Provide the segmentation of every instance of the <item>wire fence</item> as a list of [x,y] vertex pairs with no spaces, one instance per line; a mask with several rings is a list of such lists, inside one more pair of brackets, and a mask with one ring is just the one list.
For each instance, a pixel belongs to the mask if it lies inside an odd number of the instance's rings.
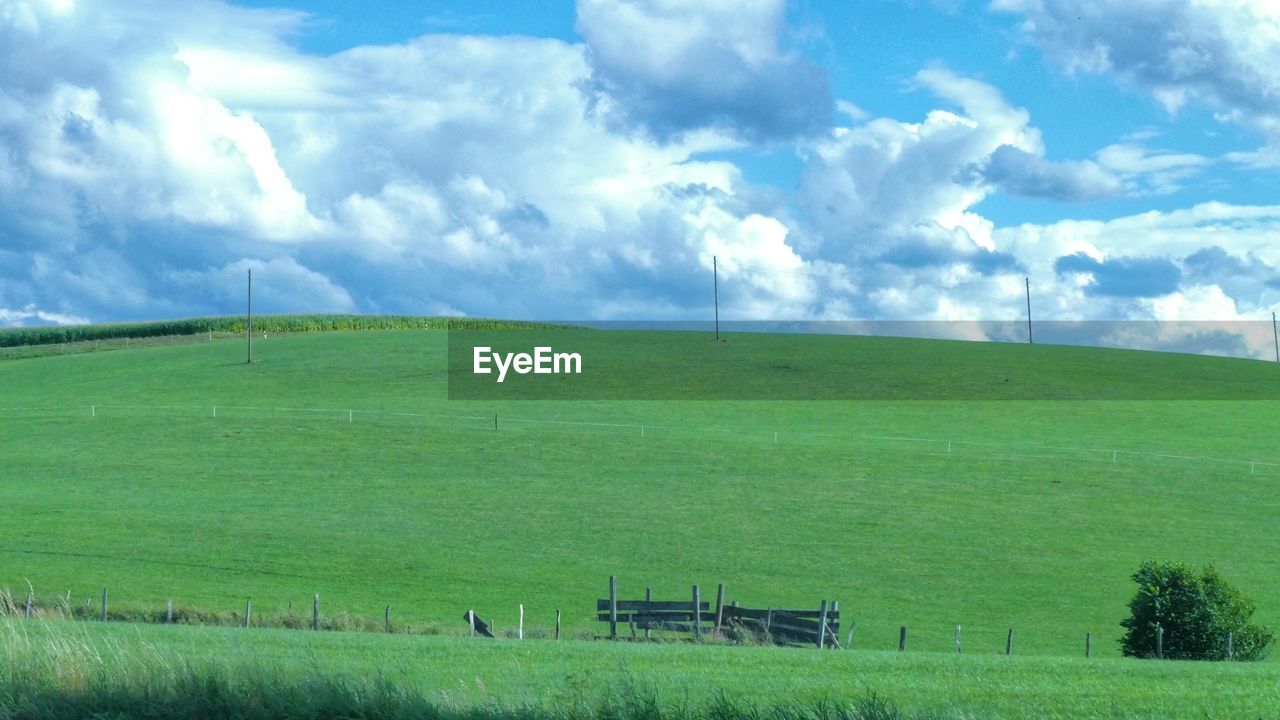
[[160,416],[219,419],[309,419],[327,422],[445,426],[472,431],[510,431],[514,429],[569,429],[605,432],[614,436],[656,440],[693,437],[732,440],[751,444],[800,445],[876,446],[885,450],[962,458],[1059,460],[1079,463],[1120,465],[1140,462],[1149,465],[1211,467],[1254,475],[1280,476],[1280,461],[1274,459],[1227,457],[1114,447],[1005,442],[954,438],[881,434],[822,432],[790,429],[740,428],[659,423],[566,420],[487,414],[459,414],[355,409],[313,408],[242,405],[166,404],[105,404],[97,405],[0,407],[0,419],[46,416],[104,418]]

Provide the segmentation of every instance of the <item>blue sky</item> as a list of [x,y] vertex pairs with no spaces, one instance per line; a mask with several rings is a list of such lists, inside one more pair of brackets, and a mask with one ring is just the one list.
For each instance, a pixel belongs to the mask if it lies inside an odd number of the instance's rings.
[[1042,317],[1063,320],[1262,320],[1280,308],[1280,174],[1280,8],[1267,0],[1146,0],[1128,4],[1057,0],[819,2],[815,0],[580,0],[576,2],[274,3],[0,0],[0,324],[101,321],[237,312],[244,271],[254,268],[263,311],[450,313],[531,318],[694,320],[707,314],[706,280],[713,255],[719,257],[725,315],[735,319],[1007,320],[1021,313],[1024,276]]

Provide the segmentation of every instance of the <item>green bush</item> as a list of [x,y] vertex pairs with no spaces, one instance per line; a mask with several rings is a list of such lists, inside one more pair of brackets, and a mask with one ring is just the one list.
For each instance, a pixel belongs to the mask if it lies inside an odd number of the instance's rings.
[[1138,592],[1129,604],[1131,615],[1120,623],[1127,630],[1120,643],[1123,655],[1137,657],[1155,657],[1157,653],[1157,627],[1163,628],[1163,657],[1172,659],[1223,660],[1227,658],[1229,633],[1234,660],[1250,661],[1264,659],[1274,638],[1273,630],[1249,622],[1255,610],[1255,604],[1233,587],[1210,565],[1198,575],[1192,566],[1181,563],[1146,561],[1132,577],[1138,586]]

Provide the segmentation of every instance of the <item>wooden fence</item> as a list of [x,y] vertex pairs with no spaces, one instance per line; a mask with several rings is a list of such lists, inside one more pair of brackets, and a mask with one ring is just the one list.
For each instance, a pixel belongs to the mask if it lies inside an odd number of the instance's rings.
[[776,608],[755,609],[725,604],[725,585],[718,585],[714,607],[701,599],[700,587],[693,584],[689,600],[654,600],[650,589],[646,588],[644,600],[625,600],[618,597],[617,576],[610,576],[609,598],[597,600],[597,620],[609,623],[609,639],[618,639],[618,625],[629,627],[631,638],[638,638],[637,631],[643,631],[646,639],[654,630],[692,634],[696,639],[705,634],[721,634],[728,628],[738,631],[751,631],[771,642],[783,644],[804,644],[819,647],[838,647],[839,617],[838,602],[822,601],[818,609],[799,610]]
[[839,630],[839,603],[823,600],[818,609],[801,610],[775,608],[757,609],[733,606],[726,607],[724,614],[726,622],[751,630],[772,642],[784,644],[789,643],[839,648],[838,636]]

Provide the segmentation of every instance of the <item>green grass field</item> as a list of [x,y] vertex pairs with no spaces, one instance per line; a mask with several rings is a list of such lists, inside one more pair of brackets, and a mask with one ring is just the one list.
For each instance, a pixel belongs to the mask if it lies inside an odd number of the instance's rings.
[[[201,693],[220,688],[250,711],[283,696],[296,703],[310,682],[343,689],[367,710],[378,704],[380,681],[393,688],[402,705],[406,696],[428,702],[449,718],[473,709],[492,719],[520,709],[535,709],[557,718],[659,719],[650,714],[600,711],[609,704],[653,698],[666,717],[751,718],[753,709],[768,717],[771,708],[851,707],[873,694],[909,716],[959,718],[1018,717],[1055,718],[1270,718],[1280,706],[1280,667],[1275,664],[1143,662],[1112,659],[964,656],[931,653],[800,651],[783,648],[553,641],[475,640],[464,638],[78,623],[0,623],[0,686],[21,687],[28,692],[7,695],[11,708],[22,703],[37,707],[61,696],[48,688],[80,690],[80,710],[113,701],[154,713],[161,700],[193,701],[191,688],[177,684],[190,675]],[[713,712],[720,698],[729,700],[734,713]],[[305,709],[291,708],[293,716],[307,716]],[[6,695],[0,692],[0,714],[5,710]]]
[[[1275,401],[1146,400],[862,401],[447,401],[444,332],[407,330],[272,336],[255,343],[256,364],[245,366],[243,343],[228,340],[0,362],[0,583],[49,607],[70,593],[72,607],[96,608],[104,585],[114,609],[160,611],[169,597],[181,606],[231,613],[252,597],[256,613],[307,617],[316,592],[326,616],[346,613],[380,620],[388,603],[397,628],[461,630],[468,607],[509,630],[524,603],[531,634],[546,634],[559,608],[571,636],[604,632],[593,610],[616,574],[624,597],[686,598],[694,582],[708,595],[723,581],[731,598],[749,606],[817,606],[821,599],[840,600],[844,628],[857,621],[856,650],[895,649],[899,625],[909,626],[908,655],[850,652],[830,661],[809,650],[706,649],[736,663],[851,663],[875,678],[897,677],[898,663],[922,663],[938,685],[923,705],[904,680],[867,683],[912,707],[988,707],[980,697],[956,696],[966,674],[1020,669],[989,707],[1100,675],[1135,673],[1129,696],[1167,687],[1211,699],[1224,673],[1274,672],[1112,661],[1132,586],[1127,576],[1146,558],[1212,563],[1258,603],[1258,621],[1280,625],[1280,577],[1277,573],[1280,449],[1274,430],[1280,407]],[[948,377],[988,377],[993,363],[1045,383],[1047,396],[1087,396],[1095,362],[1138,396],[1188,377],[1200,385],[1280,378],[1280,368],[1256,362],[1101,350],[793,336],[784,351],[814,366],[838,363],[852,353],[874,354],[886,384],[944,367]],[[357,663],[367,642],[462,649],[471,641],[295,633],[310,643],[334,642]],[[558,650],[519,650],[533,654],[529,672],[564,675]],[[698,648],[642,650],[572,644],[588,663],[600,653],[694,653]],[[706,352],[749,354],[761,338],[740,334]],[[963,625],[964,658],[922,654],[952,652],[954,626]],[[1094,665],[1081,659],[1085,632],[1094,633]],[[1016,665],[998,656],[1013,627]],[[1101,708],[1113,695],[1082,688]],[[734,688],[769,687],[743,679]]]

